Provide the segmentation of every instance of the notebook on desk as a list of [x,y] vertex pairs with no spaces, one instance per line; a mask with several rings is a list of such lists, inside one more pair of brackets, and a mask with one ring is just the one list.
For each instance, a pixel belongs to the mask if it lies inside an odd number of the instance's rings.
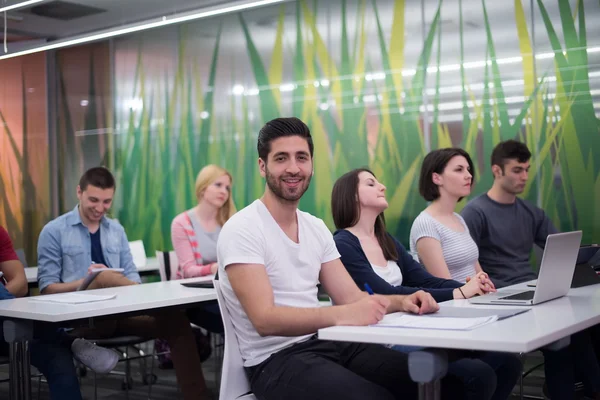
[[573,276],[582,236],[582,231],[551,234],[547,238],[535,290],[504,290],[469,299],[471,304],[526,305],[534,305],[564,296],[568,293]]

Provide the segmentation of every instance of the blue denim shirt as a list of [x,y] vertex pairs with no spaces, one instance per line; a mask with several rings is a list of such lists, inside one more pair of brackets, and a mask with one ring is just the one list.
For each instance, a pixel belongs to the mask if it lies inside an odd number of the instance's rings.
[[[38,245],[38,284],[41,293],[49,284],[71,282],[84,278],[91,263],[91,242],[89,230],[82,222],[79,212],[78,205],[73,210],[57,218],[46,224],[39,236]],[[117,222],[104,216],[100,222],[102,251],[108,268],[124,268],[124,274],[128,279],[140,283],[141,281],[132,257],[124,228]]]

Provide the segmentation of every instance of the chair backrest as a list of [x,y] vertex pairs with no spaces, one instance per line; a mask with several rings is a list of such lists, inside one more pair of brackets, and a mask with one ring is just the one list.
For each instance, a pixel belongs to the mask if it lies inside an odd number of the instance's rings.
[[143,242],[142,240],[138,240],[129,242],[130,251],[132,255],[134,264],[138,268],[146,266],[147,260],[146,254]]
[[223,321],[225,338],[224,355],[220,388],[220,400],[232,400],[237,399],[251,392],[250,385],[244,370],[242,357],[239,349],[239,345],[221,289],[219,280],[214,280],[214,287],[216,292],[221,315]]
[[161,281],[166,281],[170,280],[176,273],[178,266],[178,260],[175,251],[165,252],[156,250],[156,256],[159,262],[159,270]]

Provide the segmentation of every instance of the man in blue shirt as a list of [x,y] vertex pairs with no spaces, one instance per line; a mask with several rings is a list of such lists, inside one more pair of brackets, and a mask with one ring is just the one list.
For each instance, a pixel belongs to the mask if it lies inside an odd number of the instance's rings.
[[[122,286],[139,284],[141,281],[132,257],[124,228],[116,221],[105,217],[111,206],[116,187],[114,177],[105,167],[95,167],[85,172],[81,178],[77,189],[78,205],[71,211],[48,223],[41,232],[38,243],[38,281],[40,290],[43,294],[60,293],[75,291],[81,284],[92,269],[107,269],[98,275],[87,289]],[[117,317],[112,320],[99,321],[94,328],[78,327],[74,334],[91,338],[109,337],[117,335],[133,335],[145,337],[149,339],[160,338],[166,339],[169,344],[178,380],[185,399],[201,399],[208,395],[194,338],[188,318],[181,312],[169,310],[136,317]],[[111,272],[117,268],[123,269],[123,273]]]

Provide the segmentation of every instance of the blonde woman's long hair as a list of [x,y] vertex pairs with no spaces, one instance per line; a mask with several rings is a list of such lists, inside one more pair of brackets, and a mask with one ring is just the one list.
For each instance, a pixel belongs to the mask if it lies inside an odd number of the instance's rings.
[[[213,164],[211,164],[204,167],[199,173],[196,179],[195,188],[195,192],[198,203],[202,198],[202,196],[207,187],[214,183],[214,181],[224,175],[228,175],[233,185],[233,179],[231,174],[225,169]],[[217,215],[217,221],[222,227],[227,221],[236,211],[235,205],[234,205],[231,192],[230,192],[227,200],[218,212]]]

